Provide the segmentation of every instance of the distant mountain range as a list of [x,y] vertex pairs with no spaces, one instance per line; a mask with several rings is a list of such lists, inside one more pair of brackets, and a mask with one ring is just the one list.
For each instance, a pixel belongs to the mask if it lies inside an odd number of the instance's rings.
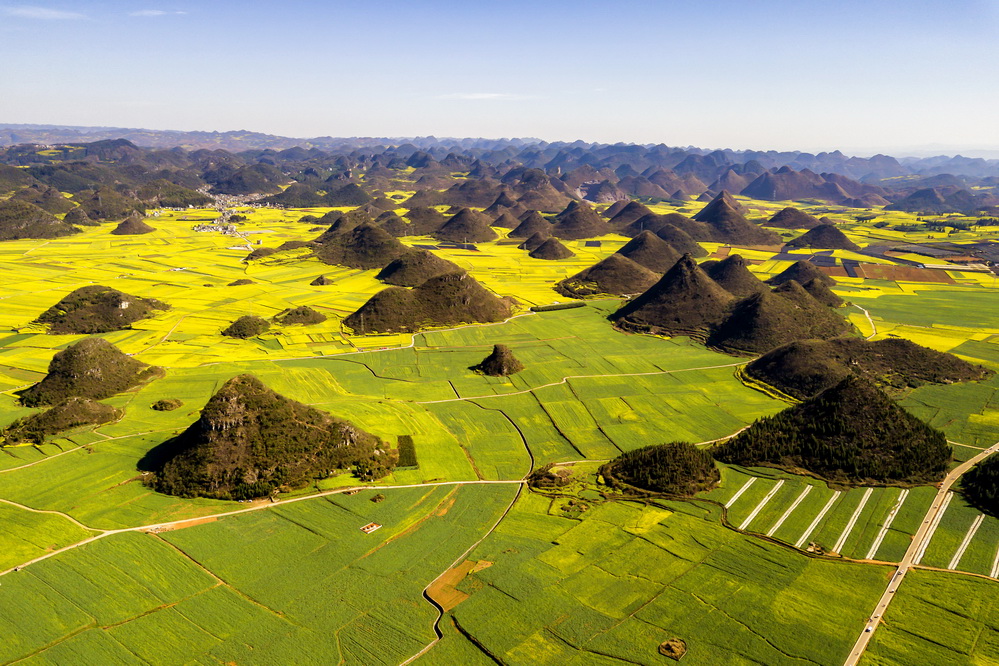
[[[158,130],[132,128],[0,123],[0,147],[31,143],[48,145],[126,139],[138,146],[154,148],[220,149],[232,152],[269,149],[279,151],[297,147],[338,152],[369,148],[410,145],[423,151],[441,147],[454,152],[472,150],[497,151],[512,148],[519,152],[531,145],[548,151],[553,147],[590,150],[609,149],[633,154],[648,151],[680,153],[691,157],[690,164],[678,159],[679,172],[689,171],[700,177],[717,171],[718,166],[748,164],[763,167],[756,172],[786,166],[799,171],[805,169],[818,173],[834,173],[858,180],[945,174],[978,178],[999,177],[999,160],[958,155],[896,158],[881,154],[866,158],[848,156],[840,151],[813,153],[798,151],[711,150],[694,147],[668,147],[664,145],[606,144],[583,142],[548,142],[535,138],[492,139],[433,137],[330,137],[295,138],[241,130],[223,132]],[[988,151],[969,151],[970,154],[988,155]]]

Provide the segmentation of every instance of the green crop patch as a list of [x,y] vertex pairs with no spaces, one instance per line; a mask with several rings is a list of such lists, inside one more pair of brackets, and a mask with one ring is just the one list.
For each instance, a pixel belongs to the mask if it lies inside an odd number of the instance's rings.
[[[581,521],[547,516],[547,502],[526,495],[515,506],[506,528],[498,530],[472,553],[471,558],[489,560],[493,565],[466,578],[461,588],[472,596],[450,613],[461,630],[506,663],[529,663],[531,655],[585,661],[599,655],[641,663],[655,663],[657,646],[672,635],[686,641],[690,663],[720,663],[749,656],[766,664],[801,658],[828,664],[844,658],[853,642],[852,629],[862,626],[864,606],[872,603],[883,583],[882,573],[869,567],[813,560],[779,547],[737,535],[688,505],[668,503],[653,507],[617,502],[602,504],[582,514]],[[511,619],[499,625],[490,620],[497,612]]]

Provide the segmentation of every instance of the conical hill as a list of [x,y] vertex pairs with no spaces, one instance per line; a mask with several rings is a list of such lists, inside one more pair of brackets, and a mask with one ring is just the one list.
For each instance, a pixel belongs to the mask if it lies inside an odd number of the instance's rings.
[[768,290],[766,284],[755,276],[748,268],[745,260],[740,254],[733,254],[720,261],[709,264],[705,262],[701,266],[710,277],[727,291],[740,298]]
[[805,399],[835,385],[847,376],[858,375],[886,390],[897,393],[929,383],[945,384],[986,379],[994,373],[982,366],[971,364],[953,355],[926,348],[901,338],[890,338],[873,342],[860,337],[841,337],[828,340],[799,340],[781,346],[768,352],[745,367],[750,377],[764,382],[798,399]]
[[853,242],[840,230],[832,224],[820,224],[811,229],[801,236],[790,241],[786,245],[790,247],[796,247],[822,249],[835,249],[855,251],[859,251],[860,247]]
[[51,214],[32,204],[26,202],[9,199],[0,203],[0,240],[10,240],[44,238],[55,238],[80,233],[81,230],[64,221],[60,221]]
[[639,219],[650,214],[655,214],[648,207],[641,203],[636,201],[630,201],[625,204],[614,216],[610,218],[610,224],[615,228],[624,228]]
[[744,214],[745,208],[726,190],[722,190],[713,198],[709,197],[703,200],[710,199],[708,204],[692,217],[696,221],[708,222],[722,214],[727,214],[728,209],[734,211],[740,214]]
[[55,404],[70,397],[80,397],[95,400],[103,400],[140,384],[158,375],[161,371],[124,354],[110,342],[98,337],[88,337],[54,354],[49,366],[48,373],[41,381],[20,393],[21,402],[29,407]]
[[806,260],[799,260],[777,275],[767,280],[767,283],[773,285],[779,285],[791,280],[795,280],[800,284],[805,284],[813,279],[817,279],[829,286],[835,285],[835,280],[824,273],[814,264]]
[[560,260],[569,258],[575,256],[573,252],[566,247],[557,239],[553,237],[548,237],[543,243],[533,250],[529,251],[529,256],[536,259],[551,260]]
[[466,208],[462,208],[439,229],[433,234],[438,240],[460,243],[476,243],[494,240],[499,236],[490,228],[491,220],[482,213]]
[[719,242],[743,245],[774,245],[781,243],[779,235],[772,231],[766,230],[747,220],[743,214],[730,203],[731,197],[724,191],[692,218],[696,222],[704,222],[712,228],[714,239]]
[[461,272],[460,268],[455,264],[426,250],[420,249],[415,249],[407,252],[391,262],[377,274],[376,278],[392,285],[408,287],[414,287],[433,277],[448,273]]
[[716,324],[723,320],[734,297],[704,273],[690,255],[684,255],[659,281],[645,292],[625,305],[610,317],[617,325],[627,330],[670,335],[688,335],[703,339]]
[[114,235],[140,235],[150,233],[156,230],[145,222],[139,212],[134,212],[114,228],[110,233]]
[[790,282],[798,290],[791,293],[760,292],[747,297],[735,304],[732,311],[708,338],[708,345],[736,354],[763,353],[794,340],[807,339],[828,339],[848,332],[852,329],[846,320],[808,295],[796,282]]
[[359,269],[367,269],[382,268],[409,250],[406,246],[384,230],[370,224],[363,224],[345,233],[335,235],[319,245],[315,251],[316,256],[325,263],[333,265],[341,265]]
[[493,376],[507,376],[518,373],[524,369],[523,364],[514,356],[512,351],[506,345],[500,344],[495,344],[492,352],[479,364],[474,369],[486,375]]
[[355,312],[344,319],[344,324],[358,334],[393,332],[413,332],[426,328],[474,323],[490,323],[504,320],[510,316],[510,307],[508,303],[485,289],[473,278],[465,273],[449,273],[431,278],[415,288],[390,287],[377,293]]
[[624,256],[656,273],[664,273],[676,263],[682,255],[670,245],[650,231],[646,230],[636,236],[618,250],[617,254]]
[[552,230],[553,235],[565,240],[576,240],[601,236],[610,233],[610,229],[606,221],[601,218],[594,210],[587,205],[574,201],[567,210],[560,214]]
[[837,308],[843,305],[845,301],[833,292],[825,282],[818,278],[814,278],[806,282],[802,286],[809,294],[819,302],[829,307]]
[[415,207],[408,210],[404,217],[410,221],[414,235],[429,235],[433,233],[443,226],[447,220],[440,212],[435,209],[426,207]]
[[126,329],[139,320],[153,316],[155,310],[166,310],[169,306],[155,299],[143,298],[127,294],[112,288],[100,285],[86,285],[71,292],[39,316],[36,322],[48,326],[48,332],[52,334],[87,334],[102,333]]
[[614,253],[590,267],[557,283],[554,288],[558,292],[563,295],[576,298],[599,295],[611,295],[622,296],[643,293],[658,281],[660,276],[654,272],[618,253]]
[[631,202],[627,200],[619,200],[614,202],[604,210],[602,211],[601,215],[609,220],[616,216],[621,210]]
[[820,224],[819,220],[813,216],[793,207],[786,207],[772,216],[765,224],[766,226],[789,229],[810,229]]
[[536,211],[530,211],[523,219],[520,224],[509,233],[509,238],[529,238],[537,233],[541,233],[546,237],[552,235],[552,224],[549,222]]
[[160,492],[187,497],[200,496],[234,500],[268,496],[276,490],[298,488],[362,462],[368,470],[381,470],[381,475],[391,470],[395,460],[379,451],[385,447],[381,440],[345,420],[277,394],[252,375],[241,375],[229,380],[206,404],[198,420],[166,446],[165,459],[157,467],[152,485]]
[[545,243],[551,236],[542,231],[539,231],[519,245],[518,248],[532,252]]
[[491,226],[509,229],[515,229],[520,226],[521,221],[509,212],[508,211],[504,211],[495,218],[491,225]]
[[654,232],[661,239],[682,254],[689,254],[693,257],[697,258],[707,256],[707,251],[688,234],[681,229],[670,224],[665,224]]
[[952,454],[943,433],[932,428],[894,403],[889,397],[865,380],[851,376],[818,395],[773,416],[759,419],[749,428],[715,449],[713,453],[718,460],[731,464],[750,466],[764,464],[808,472],[836,482],[859,483],[934,483],[943,478]]
[[68,211],[63,219],[64,223],[73,225],[86,226],[99,226],[99,223],[89,217],[84,209],[78,206]]

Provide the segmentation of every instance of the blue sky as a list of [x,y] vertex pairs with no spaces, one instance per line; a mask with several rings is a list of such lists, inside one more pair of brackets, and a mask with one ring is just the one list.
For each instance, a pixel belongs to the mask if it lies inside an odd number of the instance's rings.
[[534,136],[549,140],[625,141],[738,148],[841,149],[860,154],[933,145],[943,148],[999,148],[999,67],[999,0],[825,2],[761,0],[721,1],[475,1],[369,0],[365,2],[134,0],[95,2],[0,2],[0,121],[211,130],[245,129],[294,136]]

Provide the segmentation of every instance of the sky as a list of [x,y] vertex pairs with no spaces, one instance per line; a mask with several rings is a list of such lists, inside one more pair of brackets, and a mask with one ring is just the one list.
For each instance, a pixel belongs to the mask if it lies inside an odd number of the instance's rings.
[[288,136],[368,136],[535,137],[547,140],[651,143],[733,149],[840,150],[852,154],[999,150],[999,39],[999,0],[721,0],[572,0],[447,0],[264,0],[141,0],[0,2],[0,122],[134,127],[183,130],[248,130]]

